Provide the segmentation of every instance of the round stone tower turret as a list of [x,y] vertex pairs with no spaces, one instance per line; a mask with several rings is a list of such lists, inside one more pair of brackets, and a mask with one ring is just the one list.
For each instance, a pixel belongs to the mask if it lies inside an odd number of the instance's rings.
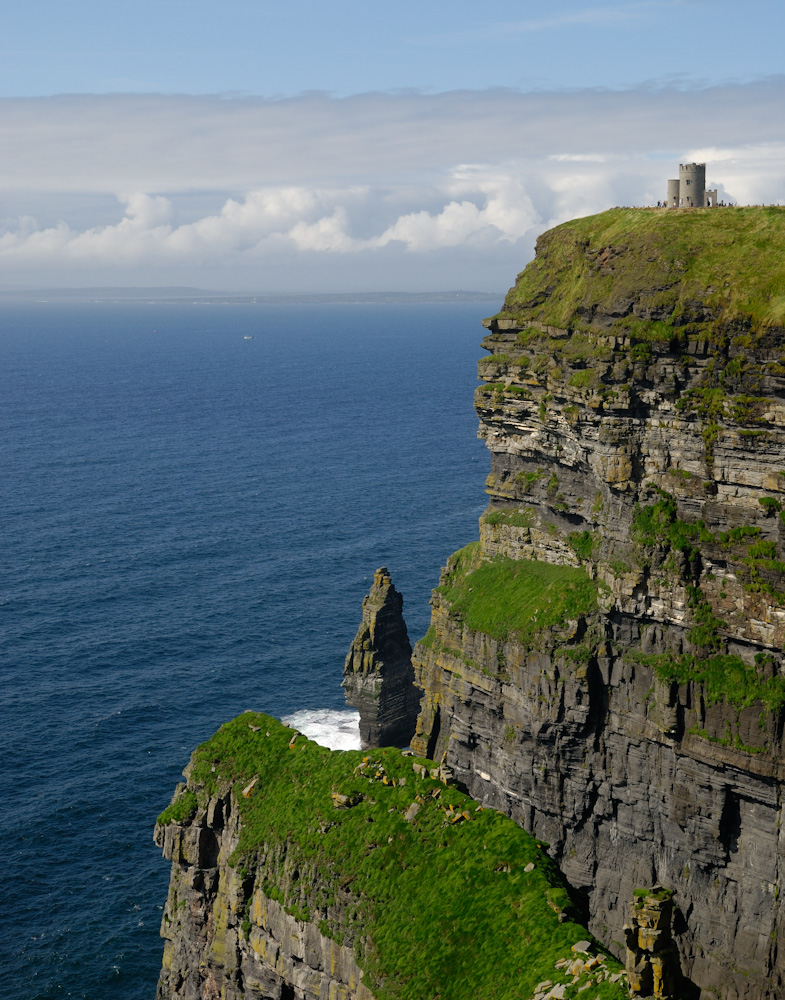
[[669,208],[678,208],[680,203],[680,182],[678,178],[676,179],[669,179],[667,182],[667,196],[666,203]]
[[680,203],[681,207],[705,207],[705,182],[706,164],[690,163],[688,164],[680,164],[679,173]]

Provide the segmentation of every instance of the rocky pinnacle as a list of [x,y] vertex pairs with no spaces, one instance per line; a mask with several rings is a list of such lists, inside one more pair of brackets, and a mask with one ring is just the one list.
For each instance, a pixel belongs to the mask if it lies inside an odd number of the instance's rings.
[[673,902],[670,891],[658,885],[647,892],[643,890],[638,891],[633,899],[630,922],[624,926],[626,942],[626,964],[631,995],[635,997],[651,997],[655,1000],[672,1000],[677,994],[681,977],[677,952],[671,933]]
[[386,566],[375,571],[372,588],[363,601],[363,618],[345,661],[343,685],[347,703],[360,712],[360,731],[362,747],[406,746],[413,736],[419,707],[419,692],[415,689],[410,644],[406,626],[402,613],[403,597],[396,591]]

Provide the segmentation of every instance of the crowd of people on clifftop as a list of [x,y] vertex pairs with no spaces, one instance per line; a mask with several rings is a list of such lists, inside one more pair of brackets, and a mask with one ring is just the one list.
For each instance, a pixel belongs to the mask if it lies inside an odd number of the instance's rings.
[[[729,201],[721,200],[713,207],[738,207],[737,203],[734,203]],[[670,207],[666,201],[658,200],[656,207],[659,208],[666,208]],[[703,207],[709,207],[708,205]]]

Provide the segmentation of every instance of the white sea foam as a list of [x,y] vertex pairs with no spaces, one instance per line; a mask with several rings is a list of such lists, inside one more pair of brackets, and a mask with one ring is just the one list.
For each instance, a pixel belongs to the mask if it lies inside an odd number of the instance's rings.
[[300,710],[282,719],[285,725],[298,729],[303,734],[321,745],[334,750],[347,750],[360,749],[359,714],[356,710],[312,709],[314,710]]

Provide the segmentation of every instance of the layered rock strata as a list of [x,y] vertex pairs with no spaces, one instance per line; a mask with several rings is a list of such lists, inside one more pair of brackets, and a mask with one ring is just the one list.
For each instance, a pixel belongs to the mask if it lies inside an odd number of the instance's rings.
[[[434,594],[431,630],[414,649],[415,681],[425,694],[412,748],[444,759],[476,798],[503,810],[546,841],[571,882],[587,894],[593,931],[622,955],[629,899],[636,888],[658,882],[674,890],[674,937],[684,972],[709,998],[772,998],[782,995],[785,958],[777,943],[784,929],[779,889],[782,876],[785,577],[785,332],[775,298],[785,290],[783,219],[754,214],[734,216],[732,240],[702,214],[663,221],[641,212],[614,212],[563,226],[542,237],[535,257],[488,328],[476,399],[481,434],[491,452],[490,505],[480,521],[480,543],[452,557]],[[730,253],[756,261],[761,278],[750,277],[746,301],[727,273]],[[540,592],[525,589],[525,575],[536,571]]]
[[413,684],[412,650],[402,612],[404,599],[396,590],[386,567],[381,567],[375,572],[372,586],[362,605],[362,620],[346,658],[343,683],[347,703],[359,711],[361,744],[363,748],[386,746],[406,746],[413,736],[419,707],[419,695]]
[[[785,575],[785,211],[773,210],[682,214],[616,210],[548,232],[489,328],[476,405],[492,461],[479,539],[450,558],[433,597],[432,627],[409,656],[400,600],[384,570],[378,572],[347,662],[345,685],[364,717],[364,743],[404,743],[413,725],[412,671],[422,699],[410,759],[393,750],[335,757],[259,715],[234,720],[195,753],[187,781],[159,821],[156,838],[172,861],[172,883],[161,929],[167,941],[158,997],[309,998],[535,997],[559,1000],[601,985],[603,997],[620,996],[625,977],[591,940],[576,942],[575,900],[546,855],[542,843],[586,901],[590,929],[620,958],[630,945],[630,985],[637,991],[716,1000],[774,1000],[783,994],[782,906]],[[504,817],[463,797],[464,788],[542,839],[525,844]],[[675,989],[669,962],[668,926],[686,982]]]

